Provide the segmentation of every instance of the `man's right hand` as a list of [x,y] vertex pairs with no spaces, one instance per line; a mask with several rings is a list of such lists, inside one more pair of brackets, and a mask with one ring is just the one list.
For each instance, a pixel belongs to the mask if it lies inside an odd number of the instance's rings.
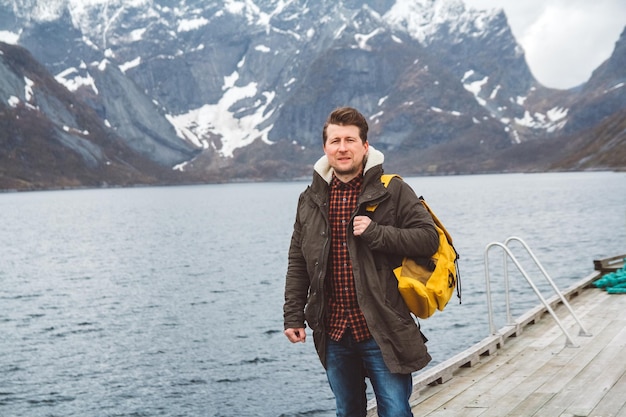
[[290,342],[295,343],[300,342],[304,343],[306,339],[306,335],[305,328],[290,328],[285,330],[284,329],[284,333],[289,340]]

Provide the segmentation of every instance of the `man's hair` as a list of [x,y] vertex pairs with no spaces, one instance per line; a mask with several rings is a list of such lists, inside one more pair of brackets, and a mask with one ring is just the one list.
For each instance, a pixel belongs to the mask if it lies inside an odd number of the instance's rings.
[[328,125],[332,124],[344,126],[356,126],[359,130],[359,135],[363,143],[367,142],[368,126],[366,119],[360,112],[353,108],[349,107],[341,107],[336,109],[328,116],[323,129],[323,143],[325,146],[327,139],[327,129]]

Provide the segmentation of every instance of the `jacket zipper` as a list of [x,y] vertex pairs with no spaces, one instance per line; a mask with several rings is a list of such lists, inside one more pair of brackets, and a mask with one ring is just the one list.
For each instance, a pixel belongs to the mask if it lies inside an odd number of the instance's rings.
[[322,249],[323,256],[318,275],[319,289],[317,290],[322,292],[318,296],[322,300],[317,319],[318,321],[318,328],[322,327],[325,333],[325,323],[324,318],[326,307],[326,301],[324,296],[326,275],[327,265],[329,254],[328,246],[330,238],[329,222],[327,208],[327,202],[322,202],[318,206],[324,218],[326,224],[325,239]]

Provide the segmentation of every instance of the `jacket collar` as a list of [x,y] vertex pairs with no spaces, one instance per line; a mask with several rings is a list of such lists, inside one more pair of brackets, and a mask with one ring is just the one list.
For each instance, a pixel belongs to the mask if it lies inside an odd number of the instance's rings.
[[[321,178],[325,180],[328,185],[332,181],[333,169],[329,164],[327,156],[323,155],[314,165],[314,171],[319,174]],[[382,165],[384,161],[384,154],[373,147],[374,146],[369,145],[368,152],[366,156],[366,160],[364,170],[364,176],[367,171],[376,166]]]

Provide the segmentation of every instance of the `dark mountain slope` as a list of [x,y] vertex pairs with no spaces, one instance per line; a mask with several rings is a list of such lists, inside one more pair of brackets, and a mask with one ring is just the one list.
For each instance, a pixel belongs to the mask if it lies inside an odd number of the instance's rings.
[[176,175],[132,151],[124,142],[103,125],[102,121],[92,109],[56,81],[41,64],[34,60],[30,53],[21,47],[0,43],[0,73],[2,77],[0,88],[4,95],[12,97],[10,106],[0,101],[0,189],[33,189],[88,186],[150,184],[177,181]]

